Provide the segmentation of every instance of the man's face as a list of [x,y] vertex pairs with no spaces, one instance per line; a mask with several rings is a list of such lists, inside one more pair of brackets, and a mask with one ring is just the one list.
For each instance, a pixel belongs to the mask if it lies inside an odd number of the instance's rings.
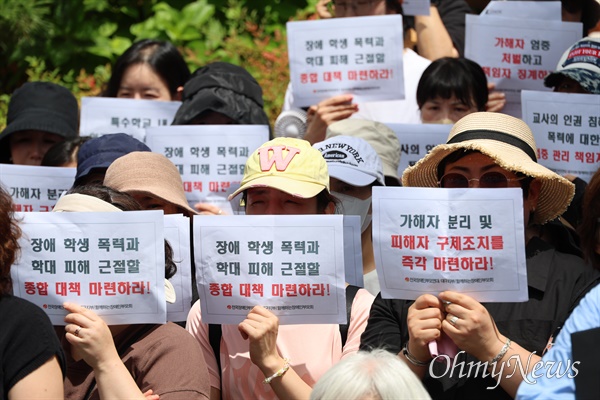
[[246,207],[246,215],[296,215],[317,214],[317,201],[316,197],[308,198],[301,198],[290,195],[278,189],[266,188],[251,188],[247,190]]
[[581,93],[585,94],[588,93],[578,82],[568,77],[563,75],[556,85],[553,90],[554,92],[567,93]]
[[335,13],[335,17],[339,18],[350,17],[364,16],[385,15],[387,12],[385,0],[335,0],[333,1]]

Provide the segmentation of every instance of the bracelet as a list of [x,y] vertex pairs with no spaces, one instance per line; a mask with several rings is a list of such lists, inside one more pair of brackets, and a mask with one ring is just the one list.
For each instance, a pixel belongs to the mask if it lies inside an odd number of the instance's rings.
[[272,375],[269,377],[264,379],[263,383],[266,384],[270,384],[273,379],[279,377],[283,376],[289,369],[290,367],[290,361],[292,361],[288,358],[284,358],[284,366]]
[[510,337],[509,339],[508,337],[506,342],[500,351],[489,363],[490,364],[494,364],[501,360],[504,356],[508,350],[510,346],[511,342]]
[[422,367],[424,366],[428,366],[430,363],[430,361],[426,362],[421,361],[416,358],[409,352],[408,347],[408,341],[407,341],[404,346],[402,350],[402,352],[405,358],[411,363],[416,366]]

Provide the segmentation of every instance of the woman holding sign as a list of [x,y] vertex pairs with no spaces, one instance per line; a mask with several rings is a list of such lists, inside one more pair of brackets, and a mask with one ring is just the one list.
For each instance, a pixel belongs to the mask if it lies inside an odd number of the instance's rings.
[[0,186],[0,351],[0,399],[16,400],[15,399],[63,398],[63,375],[65,371],[65,358],[49,319],[41,308],[25,300],[11,295],[12,291],[11,267],[19,250],[18,241],[22,233],[13,215],[13,203],[10,195]]
[[[179,326],[170,322],[163,324],[146,324],[108,325],[93,311],[68,301],[62,305],[69,313],[65,318],[63,347],[68,351],[65,386],[65,399],[130,399],[153,400],[160,396],[161,400],[178,399],[208,399],[209,391],[207,370],[199,345]],[[108,212],[139,211],[142,207],[130,196],[103,186],[82,186],[71,191],[57,202],[53,212]],[[172,250],[165,242],[165,287],[167,301],[173,298],[173,289],[166,281],[175,274],[176,267],[172,258]]]
[[[213,351],[213,338],[209,326],[203,322],[199,302],[195,303],[188,316],[187,329],[200,343],[209,368],[211,387],[211,399],[240,399],[245,398],[280,399],[301,398],[308,399],[313,385],[330,367],[343,358],[357,351],[361,333],[364,329],[373,297],[365,290],[359,289],[352,303],[345,344],[343,340],[339,325],[331,324],[279,326],[279,319],[264,307],[256,306],[249,312],[245,320],[238,325],[222,325]],[[247,215],[333,214],[335,207],[335,200],[329,192],[329,177],[325,160],[319,151],[303,140],[288,138],[278,138],[264,144],[249,157],[240,187],[231,197],[242,193]]]
[[[376,299],[372,308],[368,326],[361,340],[361,348],[383,347],[400,355],[421,378],[433,398],[507,398],[515,395],[518,386],[540,358],[550,337],[559,329],[579,299],[598,278],[579,256],[579,249],[569,242],[569,234],[559,222],[550,222],[566,209],[574,193],[573,184],[537,163],[535,142],[531,131],[523,121],[503,114],[482,112],[470,114],[457,122],[451,130],[447,143],[436,147],[403,175],[403,186],[455,188],[521,188],[523,192],[527,273],[529,300],[523,303],[480,303],[468,295],[448,290],[438,294],[423,294],[414,301]],[[456,345],[460,351],[448,369],[445,362],[432,362],[429,343],[444,338]]]

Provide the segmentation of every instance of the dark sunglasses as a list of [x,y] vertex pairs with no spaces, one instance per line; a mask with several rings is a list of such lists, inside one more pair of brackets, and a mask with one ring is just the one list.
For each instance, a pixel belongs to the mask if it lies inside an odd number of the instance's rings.
[[464,175],[459,173],[449,173],[444,175],[438,182],[438,186],[444,188],[468,188],[471,181],[479,181],[479,188],[507,188],[510,181],[518,181],[526,178],[526,176],[515,178],[509,178],[499,172],[486,172],[479,178],[468,178]]

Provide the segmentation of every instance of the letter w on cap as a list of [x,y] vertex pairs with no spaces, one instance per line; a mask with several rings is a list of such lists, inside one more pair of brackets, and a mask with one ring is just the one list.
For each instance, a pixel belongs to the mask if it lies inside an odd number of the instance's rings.
[[[300,153],[300,149],[292,147],[281,145],[266,147],[258,149],[259,154],[261,170],[264,171],[268,171],[272,168],[273,164],[275,164],[277,171],[285,171],[289,164],[296,154]],[[289,151],[284,159],[282,151],[287,149]],[[272,151],[272,155],[270,158],[269,156]]]

